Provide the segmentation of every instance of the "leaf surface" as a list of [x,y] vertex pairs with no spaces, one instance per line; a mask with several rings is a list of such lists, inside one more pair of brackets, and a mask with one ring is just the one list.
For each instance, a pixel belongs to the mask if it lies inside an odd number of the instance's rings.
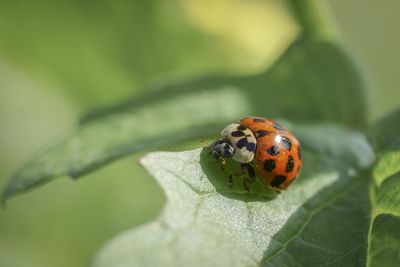
[[213,76],[172,84],[163,85],[140,97],[128,100],[118,105],[91,113],[83,119],[81,125],[69,136],[44,149],[22,167],[11,180],[3,193],[3,200],[12,196],[61,176],[78,177],[128,154],[147,148],[191,138],[208,136],[217,133],[226,124],[237,120],[246,115],[257,115],[308,122],[329,121],[342,123],[359,128],[363,127],[365,120],[365,107],[363,86],[351,62],[338,47],[330,43],[311,41],[303,38],[294,43],[274,65],[271,69],[257,75],[243,77]]
[[363,171],[372,163],[374,156],[370,147],[362,135],[348,132],[332,125],[297,127],[293,130],[302,143],[304,159],[304,167],[300,178],[286,191],[279,195],[270,191],[259,181],[251,186],[251,192],[248,196],[241,186],[241,179],[237,179],[233,188],[228,188],[227,175],[237,167],[234,162],[228,162],[228,168],[224,173],[209,155],[207,150],[200,149],[182,152],[154,152],[143,158],[141,162],[163,187],[168,200],[159,218],[139,228],[126,232],[108,243],[98,255],[94,262],[94,267],[127,266],[337,266],[364,266],[366,261],[367,237],[370,210],[367,191],[368,182]]

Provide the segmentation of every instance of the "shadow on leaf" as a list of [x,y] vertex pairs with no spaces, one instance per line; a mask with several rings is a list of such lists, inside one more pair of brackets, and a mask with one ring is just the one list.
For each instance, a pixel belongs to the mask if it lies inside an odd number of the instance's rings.
[[257,201],[264,202],[269,201],[276,198],[280,194],[271,190],[259,180],[251,184],[250,185],[250,191],[248,194],[243,186],[243,181],[244,177],[240,176],[234,177],[233,186],[230,186],[228,178],[231,173],[239,173],[239,164],[232,160],[228,160],[224,170],[221,167],[220,163],[211,156],[208,148],[203,148],[200,157],[200,162],[202,170],[206,175],[215,188],[218,193],[232,199],[235,199],[247,202]]

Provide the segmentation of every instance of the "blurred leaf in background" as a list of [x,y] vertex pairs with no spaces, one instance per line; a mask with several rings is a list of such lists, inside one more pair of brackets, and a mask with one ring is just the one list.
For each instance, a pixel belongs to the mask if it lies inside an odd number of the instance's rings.
[[[246,4],[230,0],[215,4],[211,1],[203,5],[200,1],[121,1],[117,3],[110,1],[62,1],[57,3],[43,0],[29,3],[18,1],[2,1],[1,6],[0,27],[2,35],[0,46],[6,61],[23,66],[41,78],[55,80],[63,85],[71,96],[85,106],[111,103],[125,96],[132,95],[134,88],[138,88],[152,80],[171,75],[184,77],[207,71],[233,69],[232,64],[246,70],[248,65],[255,64],[251,61],[258,61],[258,67],[264,63],[257,58],[261,53],[265,62],[277,50],[282,50],[282,42],[288,42],[295,32],[294,22],[290,18],[279,1],[251,1]],[[251,34],[256,41],[252,48],[241,40],[248,40],[229,23],[233,20],[239,25],[245,23],[256,32]],[[212,21],[212,17],[194,11],[201,7],[220,15],[220,10],[225,10],[223,22]],[[208,21],[211,28],[225,28],[225,34],[209,32],[209,28],[199,32],[195,27],[201,28]],[[190,24],[200,17],[203,23]],[[279,34],[273,34],[276,30],[276,25],[279,25]],[[251,12],[257,12],[258,16],[251,16]],[[248,57],[249,50],[253,53],[253,57]],[[263,33],[261,41],[256,39]]]
[[370,108],[369,118],[371,122],[379,118],[398,107],[400,101],[399,78],[398,72],[400,59],[400,53],[397,52],[400,45],[400,37],[396,25],[399,25],[400,21],[397,10],[400,8],[400,2],[395,0],[383,0],[378,2],[373,0],[356,0],[352,1],[340,0],[328,1],[331,8],[332,19],[336,20],[340,39],[361,68],[366,79],[369,98],[368,105]]

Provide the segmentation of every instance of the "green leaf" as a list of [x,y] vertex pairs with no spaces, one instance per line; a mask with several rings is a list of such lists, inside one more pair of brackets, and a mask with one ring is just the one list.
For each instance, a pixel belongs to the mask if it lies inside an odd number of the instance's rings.
[[399,266],[400,262],[400,185],[400,110],[398,110],[379,121],[371,127],[370,136],[374,144],[377,151],[378,159],[373,171],[374,184],[371,187],[371,201],[373,209],[372,211],[371,226],[369,238],[368,266]]
[[216,133],[227,123],[238,120],[245,115],[261,115],[308,122],[327,121],[337,122],[360,128],[365,124],[365,114],[364,91],[358,75],[349,59],[334,44],[300,39],[291,46],[270,70],[254,76],[241,77],[213,76],[200,79],[161,86],[153,89],[147,94],[107,109],[100,110],[87,116],[77,130],[70,136],[45,149],[20,169],[7,186],[3,194],[4,199],[61,176],[78,177],[125,155],[147,148],[191,138],[208,136]]
[[400,223],[400,219],[398,216],[394,216],[386,214],[380,214],[374,218],[374,222],[372,226],[370,238],[370,243],[368,259],[368,266],[373,267],[373,266],[382,267],[388,267],[392,266],[395,267],[399,266],[400,260],[400,255],[399,251],[400,245],[400,233],[399,229]]
[[398,150],[400,147],[400,110],[396,110],[386,116],[382,119],[378,121],[370,128],[369,132],[369,136],[373,143],[376,150],[381,153],[394,150]]
[[236,180],[233,188],[228,187],[227,176],[238,167],[234,162],[228,162],[228,169],[224,172],[205,150],[200,149],[183,152],[152,152],[141,160],[142,165],[152,174],[164,189],[168,200],[161,215],[156,220],[136,229],[131,230],[109,242],[98,255],[94,262],[94,267],[157,266],[364,266],[366,260],[368,227],[370,210],[368,198],[368,180],[363,171],[372,163],[374,157],[373,152],[362,135],[348,132],[340,128],[327,125],[294,128],[294,131],[301,141],[304,154],[304,167],[300,178],[286,191],[279,195],[270,191],[259,180],[251,186],[251,192],[248,196],[242,188],[240,179]]

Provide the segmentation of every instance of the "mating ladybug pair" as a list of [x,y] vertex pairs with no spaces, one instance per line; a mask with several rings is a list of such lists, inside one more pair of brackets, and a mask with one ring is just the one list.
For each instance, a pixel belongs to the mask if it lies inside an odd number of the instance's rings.
[[221,161],[222,167],[224,167],[226,158],[231,158],[241,164],[241,173],[234,173],[229,176],[229,181],[232,186],[233,182],[233,176],[237,176],[246,175],[243,181],[244,189],[249,192],[249,188],[248,183],[254,182],[257,176],[272,189],[280,192],[284,190],[298,177],[302,164],[300,146],[299,141],[286,129],[274,121],[258,117],[245,117],[238,123],[232,123],[222,130],[221,137],[210,145],[210,153],[217,159]]

